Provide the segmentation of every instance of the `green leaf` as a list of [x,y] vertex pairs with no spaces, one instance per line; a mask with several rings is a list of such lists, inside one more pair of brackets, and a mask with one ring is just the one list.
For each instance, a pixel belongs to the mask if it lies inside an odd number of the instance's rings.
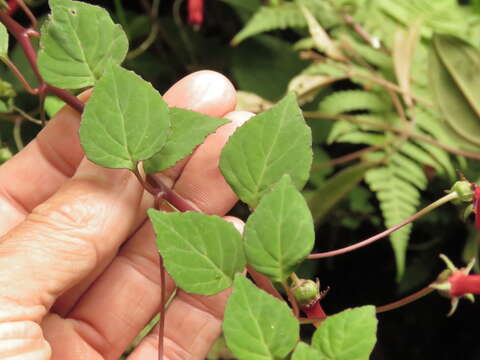
[[319,107],[319,111],[331,114],[338,114],[352,111],[367,110],[374,112],[382,112],[390,110],[390,104],[379,97],[376,93],[362,90],[345,90],[341,91],[335,92],[324,99]]
[[430,58],[430,76],[434,95],[437,104],[451,129],[462,138],[467,141],[478,146],[480,145],[480,125],[478,117],[475,112],[468,103],[441,62],[438,56],[432,50]]
[[324,358],[318,350],[306,344],[307,343],[300,342],[296,347],[296,348],[292,356],[291,360],[319,360],[324,359]]
[[[376,193],[385,222],[385,226],[389,228],[399,223],[415,213],[420,202],[420,195],[419,190],[415,185],[418,181],[409,179],[415,175],[406,175],[408,168],[404,167],[404,164],[396,158],[391,160],[387,165],[369,170],[366,174],[365,179],[372,191]],[[406,255],[412,224],[407,225],[389,235],[395,257],[397,270],[397,281],[402,278],[405,268]],[[420,168],[420,164],[411,163],[411,165],[416,166]]]
[[376,341],[377,320],[375,314],[375,306],[364,306],[358,308],[348,309],[337,314],[326,318],[315,332],[312,339],[312,345],[324,356],[320,359],[337,360],[368,360]]
[[225,312],[223,328],[228,346],[239,360],[263,360],[283,358],[292,350],[299,338],[299,323],[286,303],[270,295],[259,289],[238,273],[235,277],[233,292],[228,301]]
[[1,22],[0,24],[0,58],[4,58],[8,57],[8,53],[9,37],[6,27]]
[[[236,45],[250,37],[267,31],[290,28],[307,27],[307,22],[303,14],[296,4],[286,2],[278,6],[274,7],[261,6],[242,30],[232,39],[232,44]],[[323,1],[316,1],[311,0],[302,2],[324,26],[328,27],[337,22],[331,7]]]
[[220,168],[225,178],[242,201],[255,208],[263,194],[285,174],[289,174],[298,190],[302,188],[308,179],[312,160],[311,137],[311,132],[304,120],[301,111],[296,103],[295,96],[291,93],[270,109],[252,118],[242,126],[231,136],[222,153],[220,161]]
[[480,89],[479,83],[480,77],[478,70],[480,67],[480,51],[461,39],[446,35],[436,35],[434,38],[435,50],[460,90],[479,117],[480,115],[480,96],[478,93]]
[[368,169],[369,169],[373,166],[367,163],[359,163],[361,164],[350,166],[348,167],[329,179],[312,194],[310,196],[308,202],[315,224],[318,225],[324,220],[334,206],[348,194],[363,178]]
[[235,273],[243,270],[245,266],[245,258],[241,236],[234,226],[219,217],[194,212],[170,213],[150,209],[148,213],[157,236],[156,241],[158,249],[163,257],[164,265],[179,287],[188,292],[205,295],[213,295],[231,286]]
[[172,166],[177,162],[191,153],[195,147],[203,142],[207,135],[214,132],[220,126],[228,122],[228,120],[212,117],[188,110],[176,108],[170,108],[169,112],[171,124],[171,131],[163,148],[151,158],[145,161],[143,165],[146,173],[152,173],[159,172]]
[[100,79],[85,107],[79,133],[82,146],[88,159],[101,166],[113,168],[127,168],[135,171],[138,161],[148,159],[162,149],[165,143],[170,123],[167,105],[156,90],[147,82],[134,73],[115,65]]
[[304,198],[292,183],[289,175],[284,175],[280,181],[274,186],[271,192],[264,195],[254,213],[249,217],[245,227],[244,235],[245,249],[248,264],[258,271],[268,276],[275,281],[285,281],[298,265],[312,250],[315,240],[315,234],[311,215]]
[[106,10],[100,7],[80,2],[69,0],[50,0],[50,6],[52,10],[52,14],[49,20],[42,26],[41,47],[38,58],[38,64],[40,72],[46,82],[52,85],[62,88],[76,89],[94,85],[108,67],[112,64],[120,64],[125,57],[128,49],[128,40],[120,25],[114,24]]

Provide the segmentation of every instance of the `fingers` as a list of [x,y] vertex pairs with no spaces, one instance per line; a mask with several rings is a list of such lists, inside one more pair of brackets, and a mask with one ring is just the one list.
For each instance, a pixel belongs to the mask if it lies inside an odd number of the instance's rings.
[[[179,291],[177,295],[167,310],[165,322],[166,327],[164,338],[164,353],[166,358],[177,359],[205,359],[211,347],[220,334],[223,320],[224,309],[231,290],[229,289],[213,296],[201,296]],[[140,360],[154,358],[157,353],[159,330],[157,325],[152,332],[144,339],[129,357],[128,360]],[[232,223],[241,232],[243,232],[244,223],[240,220],[232,217],[225,217],[226,220]]]
[[141,200],[142,190],[134,176],[126,170],[115,170],[102,168],[84,160],[71,180],[64,185],[55,195],[32,211],[23,222],[3,237],[0,246],[0,287],[3,296],[26,308],[41,306],[40,317],[45,314],[58,296],[92,271],[112,249],[118,248],[129,233],[136,216],[136,212]]
[[[234,108],[236,99],[235,91],[231,83],[222,75],[218,73],[210,71],[200,71],[184,77],[165,93],[164,98],[169,105],[174,106],[191,109],[212,116],[222,116],[230,111]],[[110,262],[115,253],[112,251],[110,255],[104,259],[104,262],[97,267],[87,278],[61,297],[55,304],[54,311],[61,315],[66,315],[70,310],[81,295],[99,275]],[[171,184],[175,181],[182,170],[188,159],[186,159],[163,173],[161,175],[166,183]],[[146,216],[145,211],[139,211],[140,220]]]
[[[78,133],[80,114],[70,107],[65,107],[55,116],[31,143],[12,159],[0,167],[0,209],[3,215],[0,221],[0,235],[5,233],[23,220],[27,214],[36,206],[51,196],[75,171],[83,156],[83,152],[79,142]],[[213,116],[221,117],[234,108],[236,99],[233,87],[229,81],[220,74],[210,71],[199,71],[188,76],[181,80],[165,94],[164,98],[169,105],[187,108]],[[88,91],[80,96],[81,101],[86,101],[91,92]]]
[[[0,221],[0,235],[4,234],[14,226],[22,221],[32,209],[54,193],[75,171],[83,155],[77,134],[79,125],[80,113],[68,106],[62,109],[55,117],[50,120],[45,128],[20,152],[0,167],[0,210],[4,216]],[[81,101],[86,101],[90,94],[89,90],[79,97]]]
[[225,180],[219,169],[220,153],[228,138],[236,129],[255,114],[243,111],[234,111],[224,116],[232,121],[217,129],[217,132],[207,137],[205,143],[196,150],[187,164],[174,186],[174,191],[181,194],[185,198],[193,203],[203,212],[209,214],[225,214],[237,202],[237,197]]
[[[159,265],[153,231],[147,222],[124,246],[118,256],[82,297],[76,306],[67,316],[74,321],[89,325],[86,328],[95,329],[96,337],[104,340],[94,342],[101,344],[96,347],[101,354],[108,358],[118,356],[131,341],[158,311],[160,304],[160,284]],[[254,114],[244,112],[233,112],[227,115],[232,121],[207,138],[206,142],[199,147],[192,156],[177,183],[185,184],[175,188],[180,195],[193,200],[201,199],[202,203],[193,203],[208,212],[222,215],[236,203],[237,199],[223,179],[217,168],[219,157],[228,135],[232,133],[236,127]],[[134,306],[141,301],[141,310],[135,310],[136,314],[132,315]],[[198,198],[190,191],[200,191],[204,196]],[[62,344],[50,339],[53,349]],[[83,341],[86,335],[78,334],[79,341]],[[187,180],[191,181],[190,187],[185,185]],[[56,333],[54,325],[49,330]],[[238,220],[230,220],[237,226]],[[61,328],[57,333],[65,333]],[[193,172],[198,172],[197,177]]]

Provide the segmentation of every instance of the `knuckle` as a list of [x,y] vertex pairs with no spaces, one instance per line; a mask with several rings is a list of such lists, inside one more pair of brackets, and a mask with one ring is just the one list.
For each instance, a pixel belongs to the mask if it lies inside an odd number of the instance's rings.
[[24,358],[34,358],[40,360],[45,360],[50,359],[51,353],[51,348],[44,338],[40,325],[32,321],[17,321],[15,322],[0,323],[0,358],[7,358],[21,356]]

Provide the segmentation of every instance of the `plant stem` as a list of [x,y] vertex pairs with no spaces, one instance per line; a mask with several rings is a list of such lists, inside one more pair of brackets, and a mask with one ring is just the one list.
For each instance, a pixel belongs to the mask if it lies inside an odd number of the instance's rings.
[[290,276],[294,284],[294,286],[300,286],[302,282],[302,281],[297,275],[295,272],[292,272]]
[[432,288],[431,289],[430,285],[404,298],[386,305],[376,307],[376,312],[379,313],[385,312],[396,309],[402,307],[427,295],[436,290]]
[[292,292],[290,287],[286,281],[283,281],[282,284],[287,295],[289,301],[292,307],[292,310],[295,317],[298,318],[300,313],[299,311],[299,307],[295,297]]
[[30,35],[32,35],[32,29],[24,28],[10,16],[5,12],[0,11],[0,20],[6,27],[10,33],[14,36],[18,43],[22,48],[32,69],[40,84],[39,89],[31,89],[37,91],[37,95],[44,95],[50,92],[54,94],[79,112],[83,113],[84,104],[68,91],[46,84],[39,72],[36,61],[37,59],[37,54],[30,41]]
[[427,214],[438,207],[453,200],[458,198],[458,194],[455,192],[451,192],[427,206],[415,214],[409,217],[398,224],[378,234],[367,239],[352,245],[346,247],[331,251],[319,253],[312,254],[308,256],[308,259],[315,259],[331,257],[350,252],[370,244],[385,237],[404,226]]
[[249,266],[247,266],[247,270],[250,275],[253,279],[258,287],[262,289],[269,294],[283,301],[284,301],[283,297],[273,285],[270,279],[264,275],[259,273]]
[[[351,122],[370,126],[400,134],[404,134],[405,130],[395,128],[391,126],[377,122],[369,120],[364,119],[360,119],[354,116],[348,115],[334,115],[318,112],[312,112],[304,111],[304,116],[308,118],[312,118],[335,121],[339,121],[343,120]],[[411,138],[425,142],[429,143],[442,149],[450,153],[462,156],[476,160],[480,160],[480,154],[475,153],[459,149],[454,148],[450,146],[443,144],[430,137],[424,135],[418,134],[412,132],[407,135]]]
[[36,95],[38,94],[38,89],[33,89],[20,71],[16,66],[8,57],[1,57],[2,62],[4,62],[7,67],[12,71],[15,76],[20,82],[25,89],[25,90],[31,94]]
[[21,128],[22,120],[21,118],[17,118],[15,121],[13,131],[13,135],[14,141],[16,145],[18,151],[22,150],[24,147],[23,141],[21,135]]
[[42,124],[41,120],[39,120],[33,117],[29,114],[14,105],[12,106],[13,110],[17,112],[23,117],[27,120],[38,125],[40,125]]
[[158,355],[158,360],[163,360],[164,344],[165,319],[166,292],[166,285],[165,270],[163,264],[163,259],[159,252],[160,269],[161,281],[161,307],[159,325],[159,332]]
[[312,171],[317,171],[323,168],[341,164],[343,163],[352,161],[368,153],[378,150],[382,149],[391,143],[390,141],[383,144],[368,147],[358,150],[331,160],[324,162],[320,164],[314,164],[312,167]]

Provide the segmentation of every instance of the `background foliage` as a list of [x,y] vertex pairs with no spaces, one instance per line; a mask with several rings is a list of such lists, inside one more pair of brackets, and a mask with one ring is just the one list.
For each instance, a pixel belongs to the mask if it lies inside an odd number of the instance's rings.
[[[304,193],[316,223],[316,250],[323,251],[341,247],[363,239],[399,222],[442,195],[456,177],[458,168],[473,182],[479,178],[478,162],[447,150],[451,148],[480,153],[478,111],[470,105],[468,91],[452,93],[466,76],[447,64],[456,61],[447,54],[475,54],[480,43],[480,2],[383,0],[210,0],[205,2],[205,21],[198,30],[186,23],[185,4],[181,1],[89,1],[107,8],[116,22],[123,26],[131,44],[124,66],[136,71],[162,93],[176,80],[193,71],[207,68],[222,72],[232,80],[240,91],[238,108],[258,112],[268,108],[291,90],[295,91],[313,132],[314,164]],[[323,287],[330,286],[331,292],[322,303],[329,314],[351,306],[388,303],[431,282],[442,267],[437,255],[443,251],[458,263],[478,255],[478,235],[460,220],[462,214],[448,205],[392,235],[390,240],[339,257],[307,263],[300,271],[305,278],[319,277]],[[480,352],[474,319],[478,317],[480,307],[464,303],[452,318],[445,318],[449,303],[435,294],[403,309],[379,315],[378,341],[372,359],[475,359]],[[31,139],[39,129],[35,121],[39,114],[38,104],[5,68],[0,69],[0,118],[1,158],[7,159]],[[34,79],[19,47],[12,43],[11,58],[34,85]],[[451,113],[437,104],[447,103],[456,96],[468,114]],[[47,7],[43,0],[29,1],[38,17],[47,13]],[[62,104],[53,97],[46,102],[47,113],[52,116]],[[240,203],[232,212],[245,219],[249,209]],[[212,358],[228,358],[221,344],[212,353]],[[465,40],[465,46],[448,43],[450,35]],[[442,74],[442,64],[451,72]],[[94,79],[96,74],[88,73],[86,78]],[[312,335],[307,332],[302,335],[306,340]]]

